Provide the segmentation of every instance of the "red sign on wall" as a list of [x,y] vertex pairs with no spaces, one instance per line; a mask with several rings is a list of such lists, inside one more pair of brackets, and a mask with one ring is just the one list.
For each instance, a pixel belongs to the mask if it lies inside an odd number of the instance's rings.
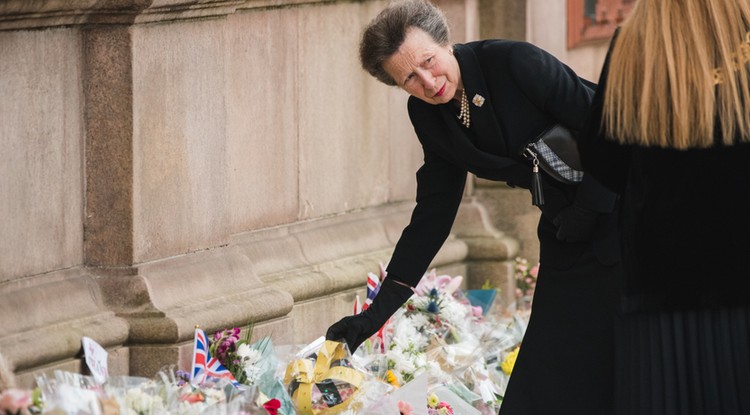
[[636,0],[567,0],[567,48],[571,49],[591,42],[605,40],[611,38],[615,30],[628,15]]

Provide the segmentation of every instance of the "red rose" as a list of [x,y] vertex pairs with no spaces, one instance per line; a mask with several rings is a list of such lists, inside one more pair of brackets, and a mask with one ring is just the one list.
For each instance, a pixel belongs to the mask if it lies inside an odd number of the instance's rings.
[[278,413],[278,409],[279,409],[281,405],[279,400],[277,399],[272,399],[263,404],[263,408],[270,414],[268,415],[277,415]]

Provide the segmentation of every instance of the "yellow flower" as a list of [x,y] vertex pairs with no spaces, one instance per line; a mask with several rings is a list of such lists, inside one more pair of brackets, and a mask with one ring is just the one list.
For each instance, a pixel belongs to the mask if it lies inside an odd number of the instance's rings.
[[435,408],[440,402],[438,397],[435,393],[431,393],[428,397],[428,406],[432,408]]
[[514,366],[519,352],[521,347],[519,346],[509,353],[506,357],[501,364],[501,368],[506,375],[511,375]]
[[401,386],[400,385],[396,376],[393,372],[393,371],[389,369],[385,374],[385,378],[386,382],[393,386],[397,388]]

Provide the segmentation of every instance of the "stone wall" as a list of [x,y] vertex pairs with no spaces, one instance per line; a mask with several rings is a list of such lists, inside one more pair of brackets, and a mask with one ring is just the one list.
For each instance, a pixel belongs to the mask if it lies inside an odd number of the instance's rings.
[[[387,259],[413,207],[416,170],[422,155],[405,110],[406,93],[379,84],[359,69],[356,50],[360,31],[387,1],[262,0],[46,1],[6,0],[0,3],[0,138],[4,150],[0,170],[0,358],[8,363],[21,385],[31,385],[36,374],[57,369],[82,371],[80,337],[90,336],[110,352],[110,374],[152,375],[163,365],[173,363],[188,367],[195,325],[211,330],[255,323],[255,336],[271,334],[277,343],[305,343],[323,334],[329,324],[351,311],[354,295],[363,293],[365,275]],[[519,244],[492,225],[470,186],[454,232],[433,263],[441,272],[467,276],[468,286],[490,279],[511,294],[507,259],[516,253]],[[440,0],[451,21],[455,42],[478,37],[478,0]]]
[[[195,325],[211,330],[255,323],[255,337],[270,334],[277,344],[306,343],[323,334],[328,325],[350,312],[355,295],[363,296],[365,275],[387,261],[413,206],[416,173],[422,154],[405,110],[406,93],[377,83],[359,68],[356,45],[363,26],[388,2],[384,0],[121,0],[106,2],[91,0],[5,0],[0,3],[0,138],[3,150],[0,175],[0,359],[21,385],[32,385],[35,374],[60,369],[82,372],[80,337],[89,336],[109,350],[110,373],[150,376],[164,364],[189,365]],[[529,192],[471,178],[452,235],[432,264],[441,272],[466,276],[466,287],[477,287],[487,280],[501,288],[500,307],[509,304],[513,293],[512,260],[517,254],[536,260],[535,226],[539,213],[529,204]],[[493,37],[532,40],[581,71],[595,69],[603,47],[566,51],[556,41],[564,36],[564,19],[541,7],[538,0],[435,0],[449,17],[454,42]],[[555,11],[565,2],[554,0]]]

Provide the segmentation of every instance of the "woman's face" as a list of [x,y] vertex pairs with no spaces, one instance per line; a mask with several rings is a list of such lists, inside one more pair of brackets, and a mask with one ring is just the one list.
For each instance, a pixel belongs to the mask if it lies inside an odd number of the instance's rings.
[[410,28],[407,32],[405,40],[398,50],[384,62],[383,67],[399,86],[411,95],[433,105],[448,103],[456,95],[456,91],[461,88],[460,70],[456,59],[453,55],[449,46],[442,46],[436,43],[429,34],[419,28]]

